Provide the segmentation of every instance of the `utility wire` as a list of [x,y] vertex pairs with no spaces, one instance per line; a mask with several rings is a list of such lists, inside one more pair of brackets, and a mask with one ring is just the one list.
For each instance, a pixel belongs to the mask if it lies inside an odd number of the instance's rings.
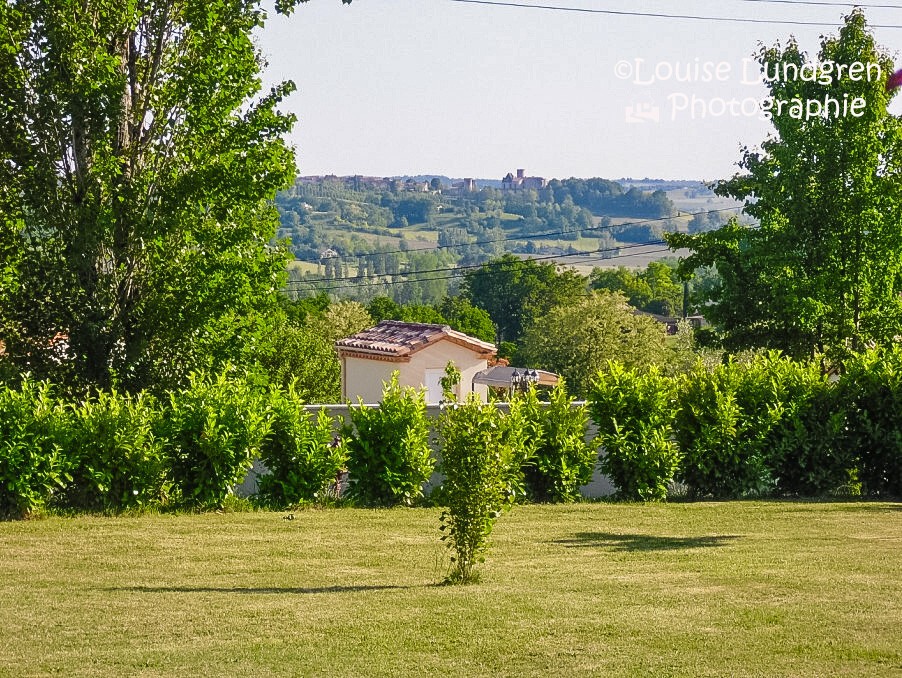
[[[455,267],[449,267],[420,271],[413,271],[400,274],[409,276],[427,273],[442,273],[451,272],[449,275],[398,280],[378,280],[379,276],[355,277],[288,281],[286,285],[309,286],[314,291],[331,291],[341,289],[358,288],[366,285],[369,280],[376,280],[375,285],[383,286],[440,280],[449,280],[454,279],[472,269],[486,268],[490,274],[501,272],[500,261],[496,259],[477,264]],[[647,251],[623,253],[624,250],[667,245],[665,240],[655,240],[646,242],[572,253],[527,258],[504,263],[525,266],[527,261],[555,260],[567,257],[587,257],[588,261],[604,261],[661,252],[670,251],[670,246]],[[746,226],[747,230],[759,230],[760,223]],[[319,283],[331,283],[333,282],[344,282],[348,284],[319,286]],[[610,257],[588,256],[612,252]]]
[[830,2],[822,0],[735,0],[741,2],[746,2],[776,4],[790,5],[809,6],[838,7],[859,7],[867,9],[902,9],[902,5],[894,4],[861,3],[857,2]]
[[[616,247],[602,248],[594,250],[580,251],[561,254],[544,255],[529,258],[534,261],[541,261],[573,256],[582,256],[606,252],[615,252],[619,250],[632,248],[641,246],[659,244],[664,241],[654,241],[647,243],[641,243]],[[437,273],[451,271],[465,271],[480,268],[487,262],[476,264],[469,264],[461,266],[448,266],[417,271],[400,272],[394,275],[414,275],[424,273]],[[327,282],[352,282],[361,283],[371,280],[377,280],[384,275],[361,275],[318,279]],[[298,282],[300,281],[289,281],[289,284]]]
[[[440,273],[453,272],[448,275],[398,280],[388,280],[380,281],[376,278],[370,277],[351,283],[352,278],[291,281],[287,284],[300,285],[310,285],[318,292],[361,287],[365,285],[367,280],[376,280],[376,285],[392,285],[454,279],[471,270],[486,267],[490,274],[499,273],[505,270],[499,266],[498,259],[484,263],[451,268],[444,268],[409,272],[401,275],[417,275],[423,273]],[[664,239],[616,247],[554,255],[548,255],[503,263],[524,266],[527,261],[538,261],[571,257],[588,257],[590,261],[595,260],[608,260],[667,251],[669,247],[660,248],[648,251],[623,254],[622,250],[661,245],[666,245]],[[330,283],[345,281],[345,284],[322,286],[317,285],[322,282]],[[612,252],[611,256],[607,257],[589,256]]]
[[[836,22],[823,22],[783,19],[772,19],[737,17],[722,17],[703,15],[692,15],[605,9],[578,7],[559,5],[530,4],[500,0],[449,0],[450,2],[511,8],[524,8],[554,11],[609,15],[707,21],[731,23],[740,23],[790,25],[825,27],[836,28]],[[896,24],[870,24],[870,28],[901,29],[902,25]]]

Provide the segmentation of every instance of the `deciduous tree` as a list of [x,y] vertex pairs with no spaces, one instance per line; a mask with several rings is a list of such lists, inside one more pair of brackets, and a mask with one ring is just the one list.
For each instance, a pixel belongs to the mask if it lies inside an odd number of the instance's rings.
[[770,110],[775,131],[758,150],[745,149],[739,166],[745,171],[720,184],[717,193],[745,201],[745,211],[760,221],[759,229],[742,228],[735,220],[717,231],[694,235],[668,234],[672,248],[687,247],[695,252],[682,264],[685,273],[705,264],[716,264],[722,282],[713,289],[705,314],[719,326],[727,347],[770,346],[800,357],[823,351],[838,357],[872,343],[890,343],[902,327],[902,123],[886,109],[894,94],[885,87],[893,67],[890,58],[877,47],[859,9],[847,16],[837,36],[823,38],[817,59],[802,52],[795,41],[761,50],[757,57],[771,80],[767,83],[773,104]]
[[506,254],[467,273],[463,285],[465,296],[476,306],[488,312],[496,326],[498,341],[518,341],[525,327],[533,318],[541,316],[556,305],[574,301],[586,292],[586,278],[570,270],[560,270],[556,264],[521,259],[511,254]]
[[[283,255],[268,246],[278,221],[269,199],[295,175],[293,152],[282,140],[294,118],[278,111],[279,100],[294,87],[289,82],[261,94],[261,58],[251,36],[266,17],[259,1],[115,0],[11,0],[0,5],[0,244],[4,263],[0,267],[0,333],[9,359],[18,367],[80,387],[120,384],[131,389],[179,382],[195,367],[253,354],[284,268]],[[277,2],[280,10],[289,11],[297,2]]]
[[605,367],[609,360],[616,360],[627,366],[641,367],[665,362],[669,356],[664,325],[647,316],[637,314],[620,293],[596,292],[576,302],[555,307],[543,317],[535,319],[525,332],[519,358],[529,366],[551,370],[564,376],[571,393],[578,396],[585,396],[595,376]]

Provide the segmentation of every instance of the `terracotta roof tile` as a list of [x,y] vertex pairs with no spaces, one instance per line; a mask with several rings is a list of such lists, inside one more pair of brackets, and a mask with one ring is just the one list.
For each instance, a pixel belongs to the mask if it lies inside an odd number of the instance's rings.
[[452,329],[448,325],[403,322],[390,320],[384,320],[376,326],[336,342],[336,347],[341,350],[371,353],[392,356],[407,356],[433,343],[445,338],[466,346],[479,353],[494,354],[496,349],[494,344],[482,341]]

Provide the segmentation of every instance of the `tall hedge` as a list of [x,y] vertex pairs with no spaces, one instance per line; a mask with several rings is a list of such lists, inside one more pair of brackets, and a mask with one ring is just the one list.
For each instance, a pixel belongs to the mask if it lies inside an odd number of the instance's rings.
[[634,369],[627,370],[621,364],[611,363],[606,371],[599,373],[591,389],[590,411],[598,429],[598,440],[602,450],[601,469],[615,484],[620,498],[635,501],[664,500],[679,464],[680,453],[673,439],[673,422],[677,411],[675,380],[664,376],[656,367],[645,371]]
[[49,383],[32,381],[26,377],[17,387],[0,386],[0,519],[21,518],[44,507],[53,496],[60,492],[69,479],[70,465],[65,454],[69,432],[68,412],[57,399]]
[[426,413],[425,393],[409,387],[401,387],[398,382],[398,374],[394,373],[389,384],[385,385],[380,405],[372,409],[361,404],[349,412],[350,424],[343,425],[341,435],[348,452],[347,463],[350,483],[349,495],[363,504],[385,506],[412,503],[422,496],[423,487],[433,471],[434,463],[428,443],[429,431]]

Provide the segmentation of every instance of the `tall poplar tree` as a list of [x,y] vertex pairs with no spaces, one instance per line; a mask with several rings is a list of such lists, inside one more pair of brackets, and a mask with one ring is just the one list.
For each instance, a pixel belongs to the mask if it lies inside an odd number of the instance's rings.
[[[290,82],[261,93],[262,59],[251,38],[266,18],[259,1],[241,0],[12,0],[0,4],[0,338],[5,346],[5,359],[18,369],[53,378],[75,388],[121,386],[130,389],[179,383],[189,370],[252,353],[284,269],[284,254],[269,247],[278,220],[270,201],[276,190],[292,181],[295,171],[293,151],[282,141],[294,118],[277,111],[278,102],[294,88]],[[289,11],[296,2],[279,2],[279,10]]]
[[728,349],[763,346],[779,348],[799,357],[822,353],[840,358],[867,345],[889,343],[902,333],[902,125],[886,108],[896,93],[886,90],[887,77],[894,71],[891,59],[877,47],[860,10],[848,14],[837,36],[823,38],[816,59],[802,52],[795,41],[762,49],[758,55],[771,97],[770,110],[774,131],[758,149],[744,149],[740,167],[745,171],[718,185],[718,194],[745,201],[745,211],[760,221],[759,228],[744,228],[734,221],[719,230],[697,235],[674,234],[666,236],[672,248],[689,247],[694,253],[681,264],[685,273],[701,265],[715,264],[722,278],[705,313],[718,327]]

